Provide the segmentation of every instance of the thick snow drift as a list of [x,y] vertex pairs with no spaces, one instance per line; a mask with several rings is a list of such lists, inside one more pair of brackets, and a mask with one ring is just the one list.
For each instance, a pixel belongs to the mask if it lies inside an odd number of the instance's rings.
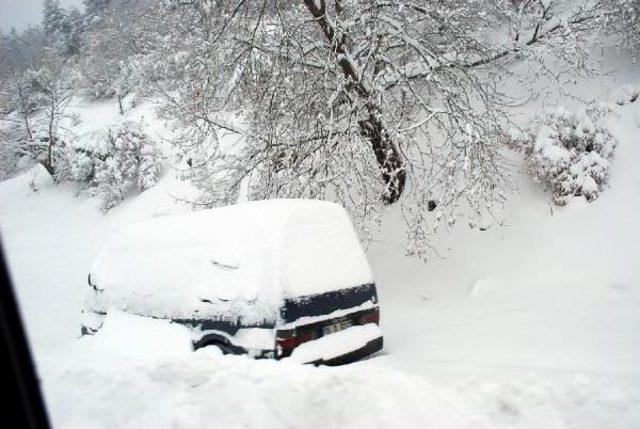
[[116,233],[97,258],[91,270],[91,283],[105,295],[93,305],[104,312],[110,305],[138,314],[177,318],[227,317],[235,320],[240,316],[245,323],[276,319],[283,298],[304,296],[361,285],[373,281],[370,268],[348,217],[343,208],[336,204],[309,200],[272,200],[240,204],[182,215],[157,218],[134,224]]
[[113,309],[108,312],[108,314],[101,329],[93,336],[88,336],[81,339],[84,346],[100,354],[109,353],[116,357],[142,359],[162,359],[189,356],[193,351],[190,332],[184,326],[165,320],[132,315]]

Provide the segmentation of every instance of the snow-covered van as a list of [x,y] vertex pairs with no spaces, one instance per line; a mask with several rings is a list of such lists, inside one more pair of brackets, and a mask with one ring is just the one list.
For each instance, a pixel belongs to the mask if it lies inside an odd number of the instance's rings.
[[170,320],[189,328],[195,349],[213,344],[228,353],[280,359],[289,358],[305,363],[342,364],[362,358],[382,349],[383,341],[379,323],[378,297],[371,270],[349,219],[343,208],[333,203],[308,200],[270,200],[252,202],[175,216],[157,217],[125,228],[114,235],[97,257],[88,277],[89,288],[83,315],[82,334],[93,334],[99,329],[109,309],[115,309],[132,314]]

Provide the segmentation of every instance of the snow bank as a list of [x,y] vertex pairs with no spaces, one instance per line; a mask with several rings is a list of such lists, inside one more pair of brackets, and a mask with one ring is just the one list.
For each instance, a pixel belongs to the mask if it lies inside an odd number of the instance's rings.
[[191,354],[193,350],[190,333],[184,326],[164,320],[132,315],[111,308],[101,329],[93,336],[83,337],[82,342],[84,342],[97,353],[109,353],[119,357],[142,359],[157,359],[180,356]]
[[[255,428],[365,428],[532,429],[546,428],[569,429],[636,428],[640,412],[636,392],[624,380],[613,383],[603,382],[593,375],[582,376],[557,374],[550,380],[531,374],[488,379],[463,373],[454,373],[455,381],[444,382],[417,375],[397,366],[399,362],[387,355],[336,368],[300,365],[290,361],[255,360],[237,356],[223,356],[214,348],[204,348],[186,357],[168,358],[156,362],[124,359],[107,354],[77,353],[72,361],[65,355],[51,354],[43,363],[45,395],[55,427],[64,428]],[[425,348],[425,356],[415,356],[414,361],[429,357]]]
[[402,371],[371,361],[339,368],[304,366],[292,362],[256,360],[235,356],[224,356],[209,347],[197,351],[188,358],[167,359],[153,364],[119,359],[104,355],[72,365],[64,361],[47,360],[44,364],[47,375],[44,386],[47,401],[51,408],[54,427],[64,428],[201,428],[309,428],[318,427],[335,428],[391,427],[412,428],[425,427],[491,429],[488,419],[475,415],[475,410],[466,409],[460,396],[418,380]]
[[91,270],[91,282],[106,294],[101,311],[111,305],[138,314],[177,318],[201,318],[222,315],[235,321],[239,316],[247,323],[277,319],[283,297],[299,297],[373,282],[371,271],[351,224],[343,208],[333,203],[308,200],[269,200],[242,204],[181,215],[156,218],[129,226],[116,234],[97,258]]

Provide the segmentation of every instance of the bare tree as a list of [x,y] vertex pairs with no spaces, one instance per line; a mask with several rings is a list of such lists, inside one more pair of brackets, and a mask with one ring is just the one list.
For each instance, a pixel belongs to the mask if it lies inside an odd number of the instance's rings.
[[614,11],[614,19],[610,20],[610,26],[614,32],[618,32],[622,31],[624,35],[623,44],[632,54],[636,61],[640,52],[640,0],[619,0],[615,2]]
[[2,141],[2,155],[5,172],[9,172],[16,168],[16,162],[23,156],[34,157],[32,152],[38,109],[38,98],[34,85],[34,74],[32,69],[39,67],[44,55],[44,36],[40,28],[30,27],[20,33],[14,30],[7,35],[0,37],[0,119],[5,121],[9,125],[5,132]]
[[91,98],[116,100],[120,114],[125,114],[124,97],[133,91],[138,90],[139,74],[144,59],[149,53],[151,47],[147,42],[149,22],[153,21],[154,15],[148,1],[140,0],[92,0],[84,2],[87,8],[86,17],[88,22],[84,34],[82,54],[79,59],[78,69],[82,77],[81,84],[85,94]]
[[438,224],[454,222],[462,206],[468,206],[477,217],[492,216],[493,209],[503,203],[510,179],[501,152],[509,100],[499,89],[510,61],[538,60],[551,51],[577,71],[584,65],[577,56],[560,52],[581,53],[581,35],[590,34],[605,11],[599,1],[560,2],[551,0],[422,2],[407,0],[306,0],[296,3],[268,0],[258,2],[193,0],[165,5],[163,20],[176,29],[163,37],[157,60],[168,77],[158,88],[165,99],[164,113],[183,122],[187,130],[176,143],[186,156],[185,174],[206,192],[205,205],[233,201],[242,181],[247,182],[251,198],[294,197],[327,198],[341,201],[359,218],[368,218],[383,206],[401,201],[411,243],[410,253],[423,253],[429,232]]
[[39,135],[34,144],[41,146],[44,142],[44,155],[37,154],[38,160],[53,177],[60,172],[56,160],[57,155],[61,156],[65,143],[60,134],[62,120],[68,117],[66,110],[75,92],[73,75],[72,71],[56,59],[50,58],[42,67],[33,73],[33,90],[36,94],[39,113],[38,119],[44,131],[44,135]]
[[39,67],[44,55],[44,35],[38,27],[30,27],[20,33],[13,30],[8,35],[0,37],[0,103],[6,115],[12,112],[16,112],[19,120],[24,127],[24,131],[28,139],[32,138],[31,118],[35,108],[32,87],[32,76],[28,70]]

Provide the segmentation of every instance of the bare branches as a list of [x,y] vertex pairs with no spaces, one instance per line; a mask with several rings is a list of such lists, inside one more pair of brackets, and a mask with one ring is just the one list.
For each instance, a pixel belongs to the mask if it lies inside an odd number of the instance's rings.
[[[163,93],[171,102],[164,107],[170,117],[181,120],[187,131],[176,141],[189,163],[184,172],[205,191],[206,201],[213,204],[234,201],[242,183],[248,183],[249,198],[296,197],[335,199],[348,206],[365,232],[385,205],[396,203],[403,207],[412,254],[429,252],[428,237],[437,227],[453,224],[463,211],[477,218],[492,218],[510,186],[507,165],[501,154],[509,100],[498,88],[509,58],[529,58],[569,39],[574,46],[578,35],[598,20],[598,10],[584,7],[559,8],[556,1],[527,0],[514,7],[510,2],[450,0],[442,3],[405,0],[375,1],[303,0],[296,5],[278,0],[254,2],[210,2],[195,0],[180,10],[179,19],[165,18],[179,25],[168,41],[164,63],[171,72]],[[230,143],[231,135],[243,137]]]

